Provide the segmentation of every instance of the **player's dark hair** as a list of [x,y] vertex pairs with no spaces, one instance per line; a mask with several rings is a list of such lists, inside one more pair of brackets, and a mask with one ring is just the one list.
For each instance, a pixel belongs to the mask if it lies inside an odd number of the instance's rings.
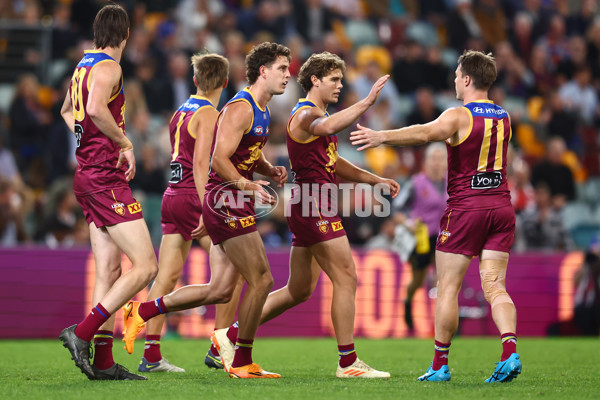
[[302,66],[299,72],[297,80],[298,82],[305,92],[309,92],[313,85],[311,79],[313,75],[320,80],[333,71],[338,69],[345,73],[346,63],[337,55],[327,52],[320,53],[311,55],[307,61]]
[[291,54],[289,48],[280,44],[269,42],[264,42],[253,47],[246,57],[245,61],[246,71],[246,76],[247,80],[250,85],[254,84],[257,80],[260,74],[260,67],[263,66],[269,67],[281,56],[285,57],[291,62]]
[[470,76],[476,89],[483,90],[488,90],[496,79],[497,75],[496,63],[495,59],[491,53],[486,54],[482,52],[473,50],[465,50],[458,60],[458,63],[462,72],[463,76],[466,75]]
[[130,24],[128,15],[124,8],[116,4],[108,4],[101,9],[96,16],[93,25],[94,37],[93,41],[95,48],[99,49],[111,47],[116,49],[128,36],[128,31]]
[[223,86],[228,77],[229,71],[229,63],[226,58],[217,54],[209,53],[207,54],[196,54],[191,57],[191,62],[198,87],[202,92],[207,93]]

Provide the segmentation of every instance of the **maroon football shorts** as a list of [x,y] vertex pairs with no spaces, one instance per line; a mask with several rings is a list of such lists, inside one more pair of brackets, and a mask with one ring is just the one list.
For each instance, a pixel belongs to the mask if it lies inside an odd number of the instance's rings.
[[[257,231],[255,213],[255,209],[252,201],[244,201],[238,202],[237,191],[229,192],[219,192],[218,187],[211,190],[207,189],[204,198],[202,212],[204,224],[213,244],[218,244],[228,239]],[[227,193],[233,193],[231,197],[227,197]]]
[[129,187],[122,187],[83,195],[76,195],[77,200],[81,207],[85,218],[88,224],[95,223],[96,227],[108,226],[130,221],[141,219],[143,218],[142,207],[133,197]]
[[478,256],[482,250],[493,250],[509,253],[514,241],[515,223],[514,208],[510,204],[499,208],[483,210],[459,210],[447,208],[441,220],[440,231],[435,249],[443,252],[473,256]]
[[[292,234],[292,246],[301,247],[308,247],[318,243],[345,236],[346,232],[337,213],[333,214],[332,210],[330,206],[333,201],[337,202],[337,196],[321,198],[320,193],[309,193],[309,196],[302,196],[302,191],[300,187],[294,187],[292,191],[291,197],[288,203],[286,213],[288,226]],[[312,200],[308,206],[302,203]],[[299,196],[304,198],[298,202]]]
[[184,191],[166,191],[163,197],[161,205],[161,225],[163,235],[170,234],[179,234],[187,241],[193,240],[191,234],[193,230],[197,228],[202,211],[202,207],[197,193],[195,189]]

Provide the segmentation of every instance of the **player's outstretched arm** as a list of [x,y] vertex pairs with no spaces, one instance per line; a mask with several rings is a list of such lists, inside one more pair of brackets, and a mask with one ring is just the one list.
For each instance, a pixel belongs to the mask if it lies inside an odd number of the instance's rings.
[[301,120],[301,127],[305,130],[313,135],[320,136],[327,136],[336,134],[350,126],[375,103],[385,84],[389,78],[389,75],[385,75],[377,80],[373,86],[368,96],[349,107],[328,117],[322,115],[318,118],[313,118],[312,120],[308,120],[303,124]]
[[369,148],[376,147],[382,144],[397,146],[412,146],[421,145],[433,141],[444,141],[457,133],[461,125],[461,118],[465,117],[461,108],[453,108],[447,110],[443,113],[435,120],[426,124],[420,125],[414,125],[394,130],[374,131],[357,123],[358,130],[351,132],[350,139],[353,145],[359,146],[359,151]]
[[71,132],[75,135],[75,120],[72,105],[70,88],[67,92],[66,96],[61,109],[61,114],[66,124],[69,128]]
[[397,196],[400,190],[400,185],[395,181],[391,179],[383,178],[370,172],[360,168],[354,165],[342,157],[338,157],[336,164],[336,175],[343,179],[353,182],[371,184],[369,185],[383,184],[389,187],[390,193],[394,199]]

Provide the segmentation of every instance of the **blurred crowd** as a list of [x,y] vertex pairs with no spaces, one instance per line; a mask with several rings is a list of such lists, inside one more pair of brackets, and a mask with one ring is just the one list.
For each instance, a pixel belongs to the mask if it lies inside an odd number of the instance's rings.
[[[245,86],[244,56],[254,44],[272,40],[287,45],[292,53],[291,73],[294,77],[310,54],[326,50],[341,56],[348,63],[341,98],[328,112],[342,109],[367,95],[374,81],[383,74],[392,74],[376,104],[359,122],[376,130],[432,121],[446,108],[462,104],[455,99],[453,81],[457,58],[466,48],[492,52],[497,60],[498,78],[490,92],[491,99],[511,113],[512,135],[508,177],[518,221],[515,251],[565,251],[585,246],[600,227],[600,8],[594,0],[143,0],[118,1],[128,9],[131,21],[130,37],[122,61],[126,101],[126,132],[135,148],[138,172],[131,184],[135,196],[142,204],[155,244],[160,241],[160,200],[168,180],[170,153],[168,124],[174,110],[194,92],[190,56],[201,49],[222,54],[230,60],[230,80],[218,108]],[[16,53],[23,63],[15,80],[0,70],[0,96],[9,100],[0,101],[0,246],[36,242],[55,247],[88,243],[87,227],[72,191],[75,141],[59,114],[73,69],[86,49],[90,49],[92,21],[103,0],[0,0],[0,22],[8,22],[0,27],[0,62],[9,68]],[[347,132],[340,133],[339,153],[350,161],[404,184],[422,169],[425,148],[378,148],[359,153],[349,144]],[[289,167],[285,142],[287,118],[297,99],[305,95],[294,80],[282,95],[271,100],[271,137],[265,151],[268,160]],[[344,224],[352,245],[392,244],[397,219],[372,217],[344,217]],[[291,241],[281,206],[257,225],[268,247],[287,246]],[[19,39],[28,29],[50,37],[51,48],[23,46]],[[377,203],[358,189],[352,197],[353,206],[375,207]]]

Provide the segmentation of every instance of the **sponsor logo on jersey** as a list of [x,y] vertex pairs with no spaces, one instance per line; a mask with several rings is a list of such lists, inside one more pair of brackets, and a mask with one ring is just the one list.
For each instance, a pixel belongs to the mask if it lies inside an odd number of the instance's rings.
[[341,221],[337,221],[332,223],[332,228],[334,232],[338,231],[342,229],[343,229],[343,227]]
[[482,107],[474,107],[473,110],[473,112],[478,113],[483,113],[484,111]]
[[471,189],[479,190],[486,189],[491,189],[496,188],[500,186],[502,182],[502,173],[498,171],[494,171],[490,172],[486,172],[482,173],[472,176],[471,183]]
[[233,217],[225,219],[225,223],[232,229],[237,229],[237,219],[236,217]]
[[125,207],[124,203],[114,202],[111,206],[116,213],[121,216],[123,216],[125,212]]
[[255,130],[255,134],[258,135],[262,135],[263,131],[263,127],[259,125],[260,126],[256,126]]
[[440,237],[439,239],[441,244],[444,244],[448,239],[451,235],[452,234],[448,231],[444,230],[445,231],[440,232]]
[[324,234],[328,233],[329,229],[329,221],[325,220],[319,220],[316,224],[316,225],[321,233]]
[[136,201],[136,202],[127,206],[130,213],[130,214],[134,214],[142,211],[142,208],[139,202]]
[[251,226],[255,224],[255,218],[252,216],[244,218],[243,218],[239,220],[242,227],[243,228],[245,228]]
[[200,105],[195,103],[185,103],[182,108],[187,109],[191,109],[195,110],[199,109]]

